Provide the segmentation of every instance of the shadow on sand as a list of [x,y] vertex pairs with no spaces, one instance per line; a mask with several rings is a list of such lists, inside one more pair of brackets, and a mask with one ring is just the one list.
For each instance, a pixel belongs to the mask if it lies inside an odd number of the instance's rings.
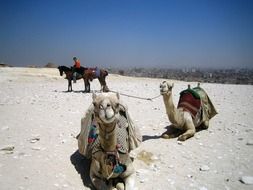
[[74,152],[70,157],[71,162],[74,166],[77,172],[79,173],[84,185],[84,186],[88,187],[92,190],[96,190],[92,184],[91,180],[89,175],[90,169],[91,160],[89,159],[88,159],[79,153],[78,150]]
[[[176,128],[172,125],[170,125],[165,127],[166,131],[164,132],[159,136],[155,135],[155,136],[144,135],[142,136],[142,140],[143,142],[151,139],[157,139],[161,138],[168,139],[177,138],[183,133],[185,132],[181,130]],[[203,130],[207,130],[205,129],[207,128],[200,127],[196,128],[196,133],[197,133]]]
[[159,136],[157,135],[152,136],[148,135],[144,135],[142,136],[142,140],[143,142],[149,140],[155,139],[164,138],[165,135],[170,136],[170,138],[177,138],[181,133],[182,135],[182,131],[172,126],[174,125],[170,125],[165,127],[166,131],[164,132],[160,135]]
[[83,90],[73,90],[71,91],[59,91],[57,92],[66,93],[88,93]]

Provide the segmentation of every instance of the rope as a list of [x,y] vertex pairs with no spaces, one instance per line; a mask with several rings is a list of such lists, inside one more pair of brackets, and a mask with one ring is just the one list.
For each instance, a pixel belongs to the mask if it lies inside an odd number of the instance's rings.
[[[141,97],[127,94],[121,93],[117,91],[109,90],[109,92],[118,93],[123,96],[125,96],[138,99],[147,100],[151,101],[161,96],[162,95],[158,95],[154,97],[150,98]],[[95,92],[101,93],[101,91],[95,90],[92,91]]]
[[151,98],[147,98],[136,96],[131,95],[117,92],[112,90],[110,90],[110,92],[117,93],[121,94],[120,95],[129,97],[138,99],[147,100],[151,101],[161,96],[162,95],[158,95],[156,96]]

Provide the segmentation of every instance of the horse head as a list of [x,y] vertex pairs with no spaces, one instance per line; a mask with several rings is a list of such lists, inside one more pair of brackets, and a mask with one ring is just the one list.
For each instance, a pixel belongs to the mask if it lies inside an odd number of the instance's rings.
[[63,71],[62,66],[58,66],[58,69],[60,73],[60,77],[61,76],[63,75]]

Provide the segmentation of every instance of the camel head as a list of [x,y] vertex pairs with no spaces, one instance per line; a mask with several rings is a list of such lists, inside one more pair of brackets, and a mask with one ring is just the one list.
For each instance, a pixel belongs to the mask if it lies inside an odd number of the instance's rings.
[[160,94],[163,95],[167,95],[171,94],[173,86],[174,86],[174,83],[166,82],[168,81],[163,81],[160,85]]
[[97,96],[94,92],[93,94],[93,99],[94,111],[97,119],[98,119],[97,123],[98,122],[106,124],[109,124],[114,122],[117,121],[119,113],[119,94],[111,93],[102,93],[98,95]]

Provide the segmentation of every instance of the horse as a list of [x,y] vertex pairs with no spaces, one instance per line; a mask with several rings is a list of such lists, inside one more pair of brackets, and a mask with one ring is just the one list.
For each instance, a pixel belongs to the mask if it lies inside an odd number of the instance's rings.
[[[78,73],[76,77],[76,80],[83,79],[84,81],[85,88],[85,92],[90,92],[90,81],[97,78],[99,80],[101,87],[101,91],[106,92],[110,91],[109,90],[109,88],[107,86],[105,79],[108,74],[108,73],[106,70],[97,68],[87,68],[81,67],[80,70],[83,74],[82,75]],[[71,68],[64,66],[58,66],[58,69],[60,73],[60,76],[62,76],[64,72],[68,81],[68,92],[72,91],[73,70],[71,66]]]
[[101,91],[104,92],[109,92],[109,89],[107,85],[105,79],[107,75],[108,77],[108,71],[104,69],[100,69],[96,67],[94,68],[88,68],[84,70],[84,77],[86,82],[88,86],[88,92],[90,92],[90,81],[92,81],[94,79],[98,79],[100,83],[101,87]]

